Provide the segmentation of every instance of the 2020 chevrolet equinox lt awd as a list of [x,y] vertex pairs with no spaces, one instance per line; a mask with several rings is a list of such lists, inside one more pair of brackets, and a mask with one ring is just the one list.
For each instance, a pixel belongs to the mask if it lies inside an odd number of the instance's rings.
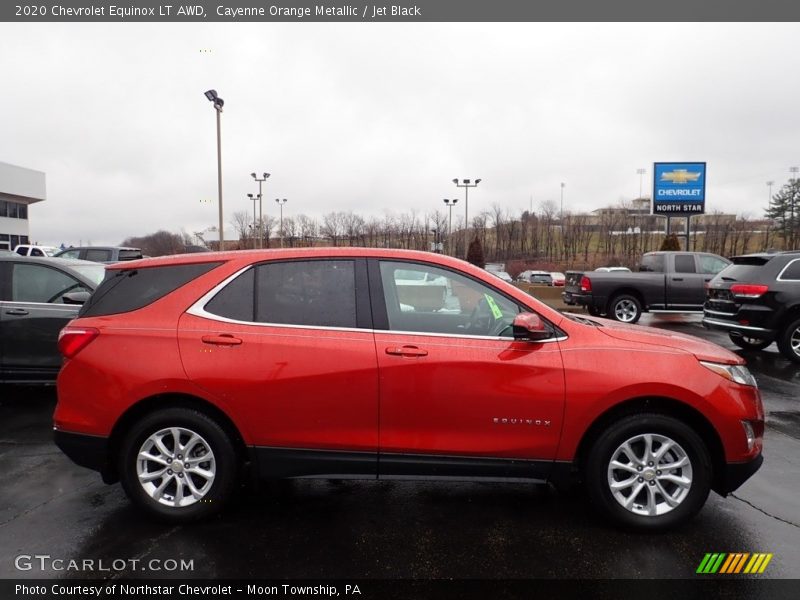
[[577,476],[583,480],[593,503],[614,522],[651,531],[684,523],[702,507],[711,488],[724,495],[742,485],[761,465],[764,414],[757,384],[738,355],[694,337],[559,313],[479,268],[453,258],[423,252],[349,248],[318,248],[195,254],[109,265],[106,279],[61,334],[59,344],[65,361],[58,378],[58,402],[54,417],[56,442],[76,463],[100,471],[106,483],[120,481],[131,500],[151,514],[179,523],[217,513],[236,495],[242,477],[464,478],[474,480],[562,481]]

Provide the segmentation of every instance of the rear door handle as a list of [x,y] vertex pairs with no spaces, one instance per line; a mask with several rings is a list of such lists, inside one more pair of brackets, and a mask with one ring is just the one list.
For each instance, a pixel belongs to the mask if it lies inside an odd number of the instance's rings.
[[403,346],[401,347],[387,347],[385,350],[386,354],[392,355],[396,355],[408,357],[420,357],[427,356],[428,352],[415,346]]
[[20,316],[24,316],[29,314],[29,311],[21,308],[17,308],[15,309],[7,310],[6,313],[8,315]]
[[242,344],[242,340],[230,334],[222,334],[218,335],[208,335],[201,338],[203,343],[214,345],[223,345],[230,346]]
[[672,281],[682,281],[685,279],[681,278],[672,278]]

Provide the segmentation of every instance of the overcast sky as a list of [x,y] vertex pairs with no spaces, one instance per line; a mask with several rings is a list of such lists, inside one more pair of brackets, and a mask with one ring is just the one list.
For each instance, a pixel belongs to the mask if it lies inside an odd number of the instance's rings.
[[707,209],[761,216],[768,197],[767,180],[785,183],[791,166],[800,164],[800,24],[422,24],[386,23],[188,24],[1,24],[0,29],[0,160],[46,172],[48,200],[30,209],[31,238],[41,243],[119,243],[123,238],[161,230],[197,232],[217,223],[215,115],[203,92],[214,87],[225,101],[223,117],[223,166],[226,239],[232,237],[231,215],[238,210],[253,210],[245,194],[258,192],[248,173],[271,172],[264,190],[265,210],[276,213],[275,197],[287,198],[286,216],[302,212],[316,217],[333,210],[352,210],[366,215],[415,209],[420,214],[443,208],[442,198],[464,197],[450,181],[455,177],[484,180],[470,195],[470,214],[498,204],[514,213],[548,200],[559,201],[560,182],[565,182],[565,210],[587,211],[639,196],[638,168],[647,167],[644,191],[648,194],[653,161],[707,161]]

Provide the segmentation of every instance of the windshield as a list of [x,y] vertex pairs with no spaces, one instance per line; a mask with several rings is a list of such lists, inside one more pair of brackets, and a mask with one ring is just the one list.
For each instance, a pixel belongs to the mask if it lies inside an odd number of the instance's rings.
[[93,283],[95,288],[102,282],[105,276],[105,266],[100,264],[88,265],[72,266],[71,268],[78,272]]

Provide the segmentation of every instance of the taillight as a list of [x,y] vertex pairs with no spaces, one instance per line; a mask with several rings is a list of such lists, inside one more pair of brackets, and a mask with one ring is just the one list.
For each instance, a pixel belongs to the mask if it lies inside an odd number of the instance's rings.
[[100,333],[98,329],[89,327],[73,327],[67,326],[60,331],[58,339],[58,348],[60,352],[64,357],[69,359],[73,357],[97,337]]
[[734,297],[741,298],[746,298],[753,299],[761,296],[769,290],[768,285],[744,284],[735,284],[731,286],[730,290]]
[[592,291],[592,287],[591,282],[589,278],[583,275],[580,281],[580,288],[581,292],[590,292]]

